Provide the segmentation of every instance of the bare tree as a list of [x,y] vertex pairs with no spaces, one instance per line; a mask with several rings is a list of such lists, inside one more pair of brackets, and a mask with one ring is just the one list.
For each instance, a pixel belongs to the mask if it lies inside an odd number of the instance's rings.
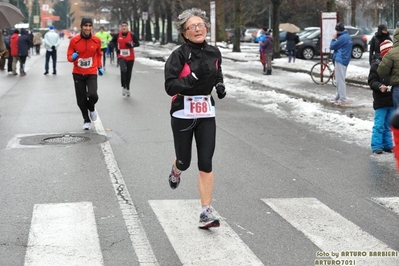
[[234,28],[233,47],[233,52],[241,52],[240,47],[241,26],[242,4],[242,0],[235,0],[234,3]]

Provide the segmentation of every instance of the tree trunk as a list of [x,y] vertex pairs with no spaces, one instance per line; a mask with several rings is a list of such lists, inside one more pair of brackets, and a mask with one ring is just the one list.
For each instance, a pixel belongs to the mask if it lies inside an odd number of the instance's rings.
[[334,12],[336,9],[335,0],[328,0],[326,6],[326,12]]
[[217,27],[216,38],[217,41],[226,41],[226,37],[225,30],[226,26],[225,25],[225,12],[223,0],[216,0],[216,23]]
[[233,52],[241,52],[240,48],[241,24],[242,4],[242,0],[235,0],[234,5],[235,3],[234,8],[235,12],[234,13],[234,28],[233,47]]
[[351,0],[351,24],[352,26],[356,26],[356,14],[357,0]]
[[279,11],[280,13],[281,0],[271,0],[272,2],[273,7],[272,16],[272,24],[274,44],[273,51],[273,57],[276,58],[281,58],[280,50],[279,35],[279,30],[280,18]]

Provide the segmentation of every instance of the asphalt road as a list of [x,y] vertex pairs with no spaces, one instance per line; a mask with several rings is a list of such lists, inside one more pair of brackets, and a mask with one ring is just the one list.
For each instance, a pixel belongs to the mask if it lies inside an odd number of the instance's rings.
[[[316,265],[318,259],[341,259],[357,265],[399,265],[398,177],[391,155],[373,156],[368,149],[344,141],[337,135],[320,133],[317,128],[296,122],[295,117],[284,118],[228,97],[222,100],[216,99],[217,113],[217,145],[213,162],[216,181],[213,206],[222,219],[222,227],[210,230],[197,230],[196,225],[200,210],[197,186],[196,156],[194,151],[191,167],[182,174],[182,181],[178,189],[170,190],[167,180],[173,158],[173,146],[169,113],[170,98],[164,91],[162,70],[135,62],[131,98],[122,97],[117,67],[108,65],[105,76],[99,78],[99,101],[96,107],[100,118],[89,133],[81,129],[83,123],[75,98],[70,64],[61,55],[66,53],[66,40],[60,49],[57,75],[43,76],[44,56],[31,56],[27,77],[13,77],[1,72],[0,105],[0,207],[2,215],[0,226],[0,265],[12,266],[27,265],[78,265]],[[71,139],[71,135],[83,141],[75,144],[42,144],[43,139],[51,137]],[[391,253],[382,257],[382,251]]]

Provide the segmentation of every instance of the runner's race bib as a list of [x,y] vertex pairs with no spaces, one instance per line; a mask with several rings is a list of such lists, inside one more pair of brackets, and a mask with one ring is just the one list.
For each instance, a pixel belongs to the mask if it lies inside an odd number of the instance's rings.
[[92,67],[93,63],[93,59],[91,57],[89,58],[79,58],[77,64],[80,68],[88,68]]
[[121,49],[120,51],[120,55],[126,57],[130,56],[130,49]]
[[215,110],[211,104],[211,96],[205,95],[197,95],[193,96],[184,96],[184,115],[188,117],[196,118],[205,117],[214,117],[215,115]]

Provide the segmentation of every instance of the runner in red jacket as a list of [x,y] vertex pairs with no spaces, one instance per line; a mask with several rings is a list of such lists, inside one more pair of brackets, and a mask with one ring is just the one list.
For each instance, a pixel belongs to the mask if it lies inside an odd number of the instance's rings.
[[122,94],[124,96],[130,96],[130,84],[135,57],[134,48],[140,46],[139,41],[137,37],[130,31],[129,31],[127,22],[121,22],[121,29],[119,33],[115,34],[111,42],[116,47],[117,51],[118,62],[120,67],[121,78]]
[[98,100],[97,87],[98,89],[97,78],[97,72],[101,77],[104,73],[102,66],[102,59],[101,40],[92,34],[93,22],[91,18],[83,17],[81,23],[81,33],[72,38],[68,47],[67,56],[68,61],[73,62],[74,66],[72,71],[75,87],[75,91],[78,105],[81,111],[84,120],[83,129],[89,130],[91,125],[91,121],[97,121],[97,113],[95,109],[95,105]]

